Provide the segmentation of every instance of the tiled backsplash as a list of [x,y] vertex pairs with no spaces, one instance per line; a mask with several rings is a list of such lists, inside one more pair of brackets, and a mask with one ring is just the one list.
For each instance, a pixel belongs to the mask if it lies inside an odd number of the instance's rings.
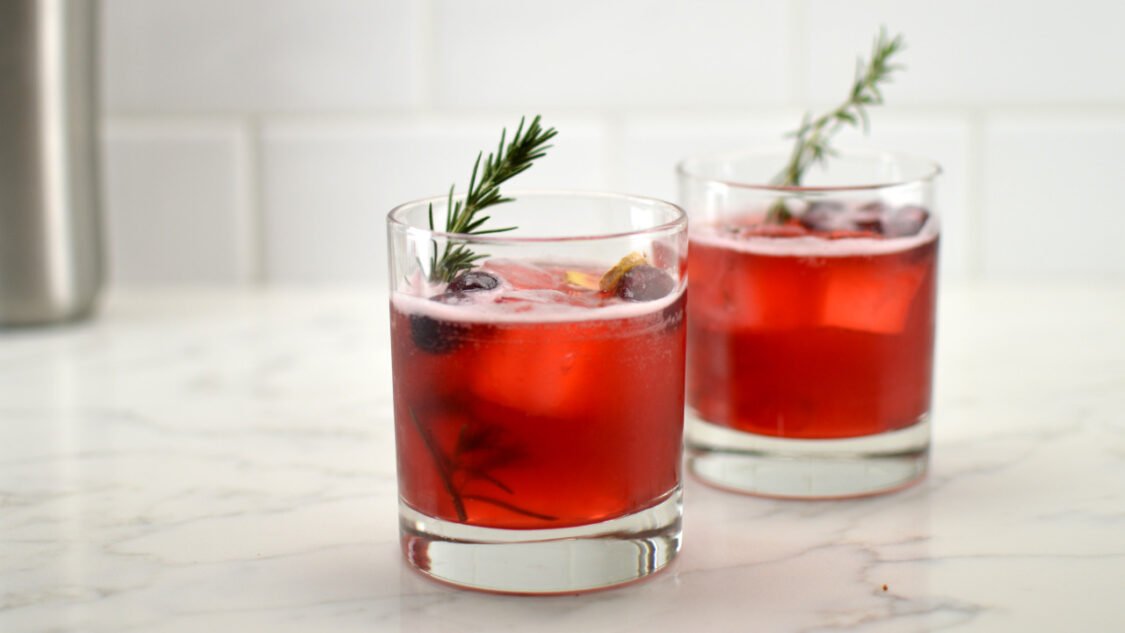
[[947,277],[1125,277],[1125,94],[1125,4],[1099,0],[1047,1],[737,0],[104,0],[107,215],[112,275],[117,283],[378,281],[385,275],[384,213],[396,203],[441,192],[453,181],[464,184],[472,157],[522,114],[540,112],[562,132],[551,155],[519,181],[519,186],[612,189],[675,198],[674,163],[689,154],[777,141],[799,118],[803,105],[823,106],[840,99],[855,61],[881,22],[907,35],[906,72],[885,92],[890,105],[875,113],[871,139],[850,133],[846,142],[933,156],[945,166],[938,199],[944,219],[943,268]]

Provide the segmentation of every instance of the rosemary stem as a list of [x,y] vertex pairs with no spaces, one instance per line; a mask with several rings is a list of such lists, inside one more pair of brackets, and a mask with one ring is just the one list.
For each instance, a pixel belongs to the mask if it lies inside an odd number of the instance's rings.
[[[848,98],[835,108],[813,119],[807,114],[798,128],[792,135],[795,139],[793,149],[785,166],[772,181],[776,186],[789,187],[800,186],[806,170],[816,163],[824,163],[834,152],[830,144],[831,139],[846,125],[857,126],[862,122],[864,131],[868,130],[866,106],[880,104],[884,102],[878,84],[889,81],[891,73],[899,68],[889,63],[892,57],[903,49],[902,36],[888,39],[886,29],[881,29],[873,45],[870,61],[865,62],[862,58],[858,61],[856,75]],[[791,216],[783,198],[779,198],[770,205],[766,218],[767,223],[780,223],[789,220]]]
[[431,435],[421,424],[412,408],[408,408],[409,415],[416,429],[427,449],[433,459],[443,485],[449,494],[459,521],[463,522],[467,521],[467,515],[462,497],[453,484],[452,477],[445,459]]

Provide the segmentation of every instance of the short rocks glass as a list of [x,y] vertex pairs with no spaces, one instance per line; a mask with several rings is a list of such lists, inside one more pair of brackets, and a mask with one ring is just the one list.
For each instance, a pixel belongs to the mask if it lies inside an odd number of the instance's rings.
[[906,486],[924,476],[928,459],[939,225],[932,204],[932,184],[941,169],[931,161],[883,153],[847,153],[829,158],[827,169],[812,169],[802,187],[778,187],[767,184],[787,158],[786,151],[762,151],[691,159],[679,165],[681,199],[691,218],[687,441],[690,470],[704,481],[731,490],[776,497],[827,498],[877,494]]
[[[515,231],[480,236],[442,233],[429,228],[430,204],[437,226],[444,226],[446,198],[404,204],[389,213],[393,376],[402,547],[410,564],[434,578],[461,586],[508,593],[574,592],[617,585],[650,575],[668,564],[679,550],[681,522],[680,496],[685,354],[686,216],[677,206],[651,199],[609,194],[562,192],[510,192],[515,201],[488,209],[491,226],[517,226]],[[436,279],[434,262],[461,247],[483,257],[448,281]]]

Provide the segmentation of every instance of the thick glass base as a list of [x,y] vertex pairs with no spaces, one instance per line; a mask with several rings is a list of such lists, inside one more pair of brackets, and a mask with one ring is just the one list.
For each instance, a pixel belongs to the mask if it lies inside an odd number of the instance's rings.
[[682,506],[680,489],[678,488],[663,501],[640,512],[600,523],[566,528],[535,530],[509,530],[470,526],[429,517],[400,502],[401,541],[407,561],[420,571],[438,580],[467,588],[504,593],[525,594],[571,593],[606,588],[641,579],[662,569],[675,557],[680,548]]
[[860,497],[890,492],[906,487],[922,479],[927,469],[930,438],[929,414],[924,415],[912,426],[887,433],[844,439],[816,440],[780,438],[736,431],[700,420],[689,410],[687,417],[686,434],[689,471],[703,482],[731,491],[778,498],[819,499]]

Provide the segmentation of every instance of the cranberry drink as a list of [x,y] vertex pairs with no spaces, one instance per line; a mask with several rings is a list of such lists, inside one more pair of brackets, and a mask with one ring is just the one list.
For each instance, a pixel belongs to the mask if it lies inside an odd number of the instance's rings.
[[689,309],[688,401],[696,416],[709,423],[759,435],[805,439],[854,438],[900,429],[917,423],[930,411],[938,234],[936,219],[920,206],[889,208],[880,204],[852,205],[820,201],[784,224],[765,224],[762,214],[733,215],[720,222],[693,227],[691,237],[692,299]]
[[642,259],[626,260],[611,270],[597,266],[492,259],[441,286],[418,282],[401,285],[391,299],[391,319],[397,454],[401,502],[423,515],[465,525],[506,529],[550,529],[592,524],[628,515],[661,503],[679,487],[682,425],[685,340],[683,288],[669,274]]

